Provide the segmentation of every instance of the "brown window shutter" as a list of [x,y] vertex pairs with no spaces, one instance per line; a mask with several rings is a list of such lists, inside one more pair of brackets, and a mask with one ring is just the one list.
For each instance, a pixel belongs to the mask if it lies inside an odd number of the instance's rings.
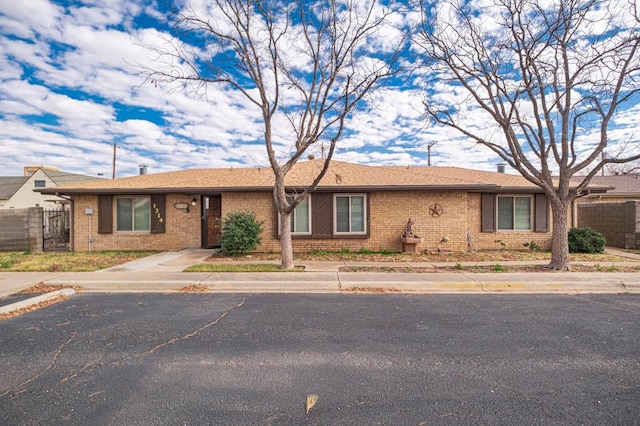
[[545,193],[541,194],[535,194],[535,232],[549,232],[549,208],[548,199]]
[[332,193],[319,193],[317,192],[312,194],[311,213],[312,219],[311,228],[312,226],[312,238],[332,238],[333,216],[333,197]]
[[366,226],[366,238],[370,238],[370,220],[371,216],[370,211],[370,193],[366,193],[365,195],[366,201],[365,211],[366,219],[365,228]]
[[489,193],[483,193],[481,200],[481,232],[496,232],[496,195]]
[[109,234],[113,233],[113,203],[111,195],[98,195],[98,234]]
[[165,233],[165,194],[155,194],[151,196],[151,222],[150,231],[152,234]]

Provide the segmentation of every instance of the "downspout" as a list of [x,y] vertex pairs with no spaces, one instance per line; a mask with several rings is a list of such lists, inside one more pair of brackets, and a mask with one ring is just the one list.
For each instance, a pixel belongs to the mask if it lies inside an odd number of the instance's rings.
[[571,205],[571,224],[570,228],[577,228],[578,226],[578,220],[577,215],[578,213],[576,199],[584,197],[590,194],[588,192],[584,193],[586,194],[580,195],[572,200]]

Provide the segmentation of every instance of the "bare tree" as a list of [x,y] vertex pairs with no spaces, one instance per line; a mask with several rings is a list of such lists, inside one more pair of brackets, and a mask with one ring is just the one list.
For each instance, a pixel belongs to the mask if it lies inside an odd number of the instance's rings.
[[[189,7],[176,12],[175,38],[168,39],[164,45],[152,47],[158,54],[157,66],[143,69],[150,81],[190,83],[183,87],[195,88],[202,94],[213,84],[237,90],[259,109],[264,127],[264,141],[269,162],[275,177],[273,197],[279,216],[279,230],[281,241],[281,268],[286,269],[294,268],[291,235],[291,212],[315,190],[327,170],[337,144],[344,132],[346,121],[369,92],[375,88],[380,80],[393,74],[402,34],[390,26],[388,17],[397,11],[393,4],[381,4],[375,0],[323,0],[315,2],[276,0],[207,0],[197,9]],[[322,143],[326,159],[309,185],[295,192],[287,192],[285,177],[309,148]],[[274,130],[291,135],[291,149],[281,159],[274,139]],[[275,126],[288,125],[288,133]],[[385,43],[382,32],[389,37]]]
[[639,160],[635,161],[622,164],[610,164],[605,167],[605,174],[603,175],[614,176],[628,174],[635,174],[640,173],[640,161]]
[[[421,1],[422,20],[415,43],[425,59],[426,75],[433,76],[432,84],[446,84],[448,91],[444,96],[442,90],[426,90],[426,105],[428,116],[437,123],[456,129],[473,141],[487,147],[547,194],[553,215],[552,259],[548,267],[563,270],[569,269],[568,232],[568,214],[572,200],[583,194],[591,178],[608,164],[621,164],[640,158],[638,144],[623,157],[606,157],[601,154],[611,144],[609,133],[612,122],[625,103],[635,97],[640,89],[639,30],[635,2],[626,0],[556,0],[551,2],[531,0],[496,0],[492,3],[459,0],[439,0],[433,2]],[[571,177],[586,169],[590,170],[578,184],[572,183]],[[495,124],[487,130],[486,122]]]

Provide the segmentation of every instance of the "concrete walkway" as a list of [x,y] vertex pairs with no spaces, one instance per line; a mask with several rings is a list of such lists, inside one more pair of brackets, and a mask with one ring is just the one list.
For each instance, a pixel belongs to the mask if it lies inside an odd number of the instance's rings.
[[[298,263],[306,268],[304,272],[244,273],[189,273],[181,272],[188,266],[202,262],[212,254],[212,250],[188,249],[183,251],[161,253],[96,272],[38,273],[0,273],[0,297],[15,293],[39,283],[80,287],[87,292],[181,292],[187,287],[195,286],[202,291],[241,293],[332,293],[356,291],[372,292],[466,293],[640,293],[640,273],[604,272],[600,273],[560,272],[471,273],[467,272],[421,273],[339,272],[341,266],[406,266],[427,268],[452,265],[449,263],[409,262],[338,262],[304,261]],[[607,252],[627,257],[629,262],[618,262],[614,265],[630,264],[640,266],[640,255],[627,253],[617,249],[607,248]],[[528,264],[546,264],[547,260],[536,262],[500,262],[502,266]],[[462,266],[481,265],[492,265],[496,262],[461,262]],[[610,262],[597,262],[603,267],[610,266]]]

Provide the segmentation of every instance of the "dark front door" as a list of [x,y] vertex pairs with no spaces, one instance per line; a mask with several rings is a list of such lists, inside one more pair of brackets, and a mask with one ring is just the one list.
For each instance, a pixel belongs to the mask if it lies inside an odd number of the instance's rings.
[[203,208],[202,243],[203,247],[210,248],[219,246],[219,245],[221,210],[221,195],[212,195],[208,196],[203,196]]

